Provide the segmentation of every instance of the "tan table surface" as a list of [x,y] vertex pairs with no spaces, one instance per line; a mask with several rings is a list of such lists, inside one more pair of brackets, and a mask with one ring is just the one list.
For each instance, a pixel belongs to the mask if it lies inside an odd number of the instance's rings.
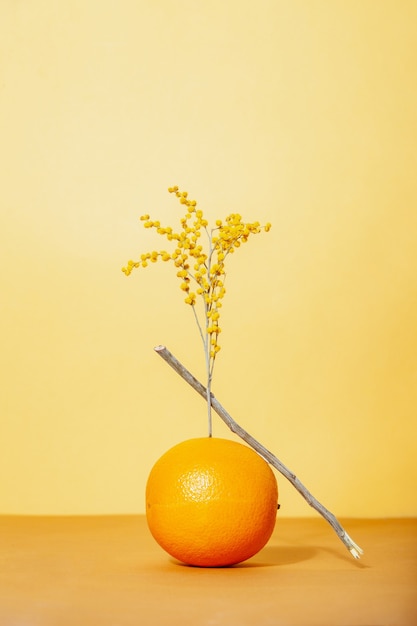
[[227,626],[314,626],[417,626],[417,519],[379,520],[341,520],[347,531],[366,551],[361,561],[355,561],[326,522],[320,518],[298,519],[278,519],[274,534],[267,546],[253,559],[232,568],[201,569],[178,564],[162,551],[150,535],[143,516],[50,517],[2,516],[0,520],[0,626],[134,626],[138,625]]

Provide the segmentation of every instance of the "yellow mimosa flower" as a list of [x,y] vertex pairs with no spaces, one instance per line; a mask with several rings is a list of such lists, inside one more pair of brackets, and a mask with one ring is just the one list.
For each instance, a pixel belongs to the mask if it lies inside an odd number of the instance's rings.
[[[171,260],[177,269],[176,276],[181,279],[180,288],[186,294],[185,303],[192,307],[203,342],[206,359],[207,379],[207,393],[210,394],[215,359],[220,349],[218,339],[221,329],[218,324],[223,299],[226,292],[224,287],[225,265],[226,258],[247,241],[250,235],[261,232],[260,222],[244,223],[239,213],[231,213],[223,221],[219,219],[215,221],[215,225],[210,229],[201,209],[196,209],[197,201],[188,199],[188,191],[180,191],[178,186],[168,187],[169,193],[175,194],[181,205],[185,205],[186,213],[179,221],[180,231],[176,232],[171,226],[162,226],[159,220],[152,221],[149,214],[143,214],[140,219],[146,229],[154,228],[159,235],[166,237],[168,241],[175,241],[175,249],[170,253],[165,250],[142,253],[139,261],[130,260],[122,270],[125,275],[129,276],[134,268],[146,268],[149,261],[154,263],[161,259],[166,262]],[[211,406],[208,400],[209,422],[209,433],[211,436]],[[203,310],[202,319],[197,311],[198,301]],[[269,222],[262,227],[265,232],[270,231],[271,225]],[[206,246],[200,243],[202,235],[206,235]],[[195,285],[195,293],[189,289],[193,281]],[[192,263],[188,262],[190,258],[194,259]]]

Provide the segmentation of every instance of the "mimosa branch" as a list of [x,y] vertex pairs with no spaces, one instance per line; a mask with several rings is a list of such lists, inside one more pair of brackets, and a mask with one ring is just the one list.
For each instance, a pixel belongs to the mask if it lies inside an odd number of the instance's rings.
[[[218,401],[213,394],[210,394],[211,401],[211,405],[214,410],[230,429],[248,444],[262,457],[271,465],[279,471],[295,488],[300,493],[310,506],[316,510],[332,527],[343,543],[355,559],[359,559],[363,551],[350,537],[333,514],[320,503],[316,499],[292,472],[274,455],[269,451],[240,426],[234,420]],[[188,383],[207,401],[208,397],[206,388],[173,356],[165,346],[160,345],[155,347],[155,351]]]

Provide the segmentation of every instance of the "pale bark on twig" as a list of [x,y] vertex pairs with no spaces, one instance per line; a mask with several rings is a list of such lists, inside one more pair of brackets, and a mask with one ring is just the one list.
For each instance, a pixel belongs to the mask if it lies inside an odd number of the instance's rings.
[[[230,429],[249,445],[262,457],[285,477],[303,497],[311,507],[315,509],[332,527],[340,539],[357,560],[364,551],[352,540],[334,515],[317,500],[300,481],[295,474],[288,469],[281,461],[234,421],[230,415],[218,401],[212,393],[211,395],[211,405],[214,410]],[[207,401],[207,390],[169,351],[166,347],[161,345],[154,348],[156,352],[187,382]]]

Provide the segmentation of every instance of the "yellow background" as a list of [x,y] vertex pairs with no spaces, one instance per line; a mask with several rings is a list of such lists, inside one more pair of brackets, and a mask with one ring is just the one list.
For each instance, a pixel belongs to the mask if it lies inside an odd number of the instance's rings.
[[[211,221],[238,210],[246,220],[272,221],[271,233],[257,235],[230,259],[222,321],[222,345],[212,391],[235,419],[287,464],[322,503],[339,516],[416,516],[417,304],[417,116],[417,4],[412,0],[229,0],[120,0],[2,0],[0,8],[0,109],[1,141],[0,286],[1,292],[0,513],[39,514],[144,513],[144,485],[151,465],[166,449],[182,439],[206,435],[206,410],[203,400],[152,351],[155,345],[164,344],[201,379],[204,375],[203,352],[190,309],[183,303],[174,268],[161,263],[126,278],[119,269],[131,257],[168,244],[137,221],[144,211],[172,226],[183,212],[166,187],[176,184],[189,191]],[[282,516],[316,514],[282,477],[280,483]],[[214,435],[233,437],[216,417]]]

